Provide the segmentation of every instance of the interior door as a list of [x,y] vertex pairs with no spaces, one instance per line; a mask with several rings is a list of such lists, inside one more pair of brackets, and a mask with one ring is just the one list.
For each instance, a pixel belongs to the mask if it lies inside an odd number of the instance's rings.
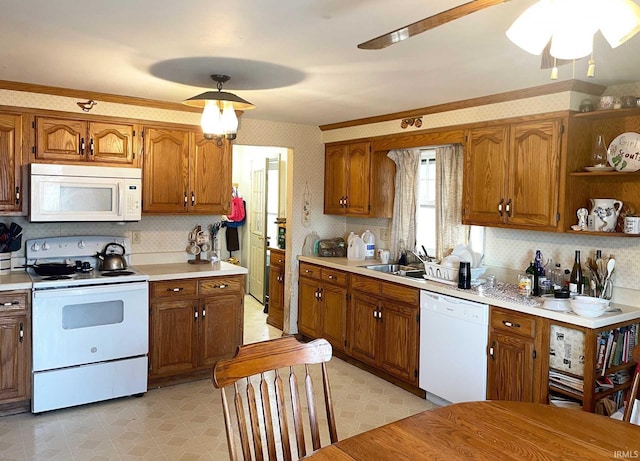
[[252,162],[251,181],[251,209],[249,223],[250,234],[249,239],[250,252],[249,257],[249,293],[260,302],[264,304],[265,288],[265,272],[266,250],[265,242],[266,230],[266,215],[265,211],[266,207],[266,183],[267,159],[263,159]]

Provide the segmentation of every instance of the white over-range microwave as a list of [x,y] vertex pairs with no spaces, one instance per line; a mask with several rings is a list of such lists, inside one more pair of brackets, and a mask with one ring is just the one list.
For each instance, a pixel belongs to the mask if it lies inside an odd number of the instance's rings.
[[42,164],[34,163],[29,166],[29,220],[33,222],[100,221],[139,221],[141,217],[142,196],[141,168],[127,168],[75,165]]

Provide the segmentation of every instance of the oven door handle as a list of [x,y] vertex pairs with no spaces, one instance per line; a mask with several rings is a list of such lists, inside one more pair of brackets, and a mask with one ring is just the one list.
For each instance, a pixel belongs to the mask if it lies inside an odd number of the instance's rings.
[[121,215],[121,200],[123,200],[123,197],[121,191],[121,185],[119,180],[116,185],[117,208],[116,211],[117,216],[120,217]]

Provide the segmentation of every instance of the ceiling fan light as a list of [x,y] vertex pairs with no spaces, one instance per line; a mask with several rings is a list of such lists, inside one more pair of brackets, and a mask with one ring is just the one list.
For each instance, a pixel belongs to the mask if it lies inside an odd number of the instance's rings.
[[550,54],[557,59],[578,59],[587,56],[592,53],[593,45],[593,33],[586,30],[580,31],[574,31],[568,29],[560,31],[556,31],[553,36],[551,43]]
[[541,0],[526,10],[518,17],[507,31],[506,35],[514,44],[528,52],[535,55],[539,55],[550,40],[553,32],[553,21],[550,20],[553,14],[553,3],[549,0]]
[[624,43],[640,31],[640,6],[631,0],[608,0],[601,5],[601,22],[600,30],[605,38],[613,49]]
[[235,112],[231,104],[225,104],[224,108],[221,115],[221,123],[223,132],[225,135],[232,134],[236,134],[238,126],[238,120]]

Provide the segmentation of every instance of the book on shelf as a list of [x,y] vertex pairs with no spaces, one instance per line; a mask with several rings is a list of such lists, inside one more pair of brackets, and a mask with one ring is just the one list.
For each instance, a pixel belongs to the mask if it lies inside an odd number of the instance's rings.
[[612,379],[611,379],[609,375],[605,376],[601,376],[596,379],[597,387],[601,387],[603,389],[613,388],[614,387],[614,383]]
[[554,370],[549,370],[549,383],[552,385],[564,390],[575,393],[582,393],[584,388],[584,379],[571,376],[558,372]]

